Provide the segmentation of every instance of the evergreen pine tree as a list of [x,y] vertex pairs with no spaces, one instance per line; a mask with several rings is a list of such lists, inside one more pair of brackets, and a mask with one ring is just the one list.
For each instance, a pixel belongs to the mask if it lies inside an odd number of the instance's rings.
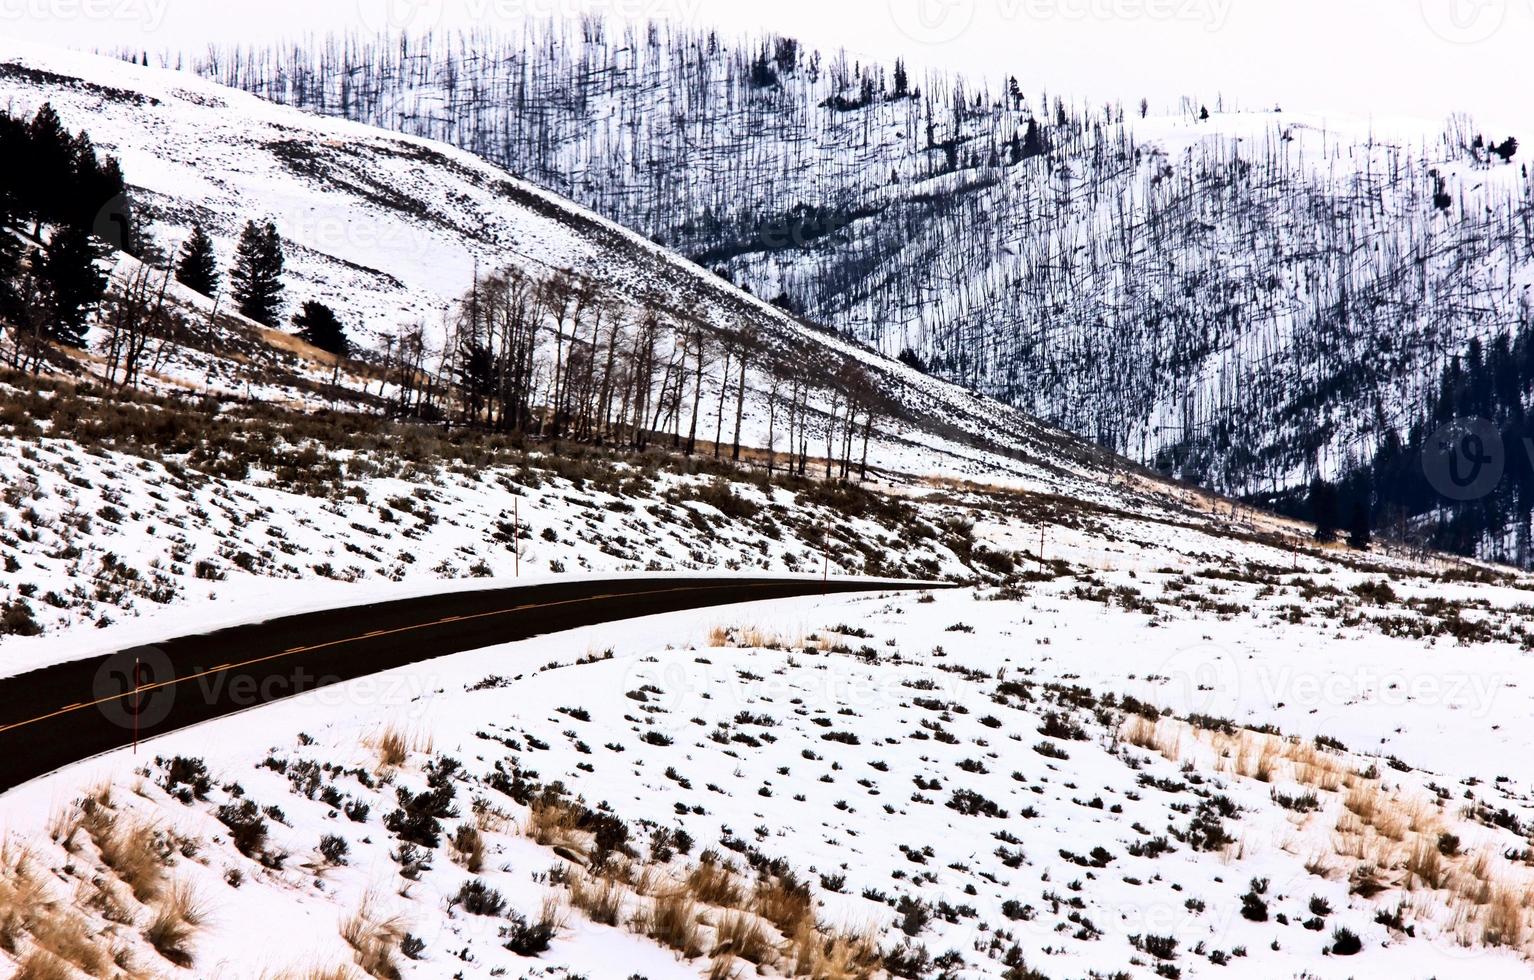
[[1366,504],[1361,501],[1354,504],[1353,513],[1347,541],[1350,547],[1356,550],[1367,550],[1371,541],[1371,529],[1368,508]]
[[28,127],[24,121],[0,110],[0,227],[19,228],[29,219],[36,198],[28,187],[29,174],[30,142]]
[[235,264],[231,274],[232,291],[240,313],[250,319],[269,327],[278,325],[284,287],[281,282],[284,261],[280,238],[273,223],[267,223],[264,228],[248,220],[237,248]]
[[44,103],[28,126],[29,155],[25,183],[34,202],[30,216],[34,221],[34,235],[38,235],[42,224],[60,223],[69,219],[77,204],[70,191],[76,173],[74,143],[50,103]]
[[0,324],[16,324],[23,310],[22,292],[20,284],[22,265],[22,243],[0,221]]
[[39,276],[50,314],[47,332],[50,339],[69,346],[84,347],[88,317],[105,293],[108,276],[95,265],[101,254],[101,247],[85,228],[72,224],[64,224],[57,228],[44,251]]
[[213,297],[218,285],[218,272],[213,244],[200,224],[194,226],[192,233],[184,245],[176,270],[176,277],[179,282],[205,296]]
[[320,349],[339,356],[346,356],[350,349],[350,343],[339,320],[330,308],[321,302],[310,300],[303,303],[301,311],[293,316],[292,321],[302,339]]
[[1042,133],[1036,119],[1030,117],[1023,140],[1021,157],[1025,159],[1041,155],[1045,152]]
[[893,76],[894,88],[894,96],[899,97],[904,97],[909,94],[909,81],[907,71],[902,60],[896,59]]
[[1333,485],[1320,477],[1316,477],[1311,484],[1309,498],[1309,507],[1315,527],[1314,537],[1325,544],[1335,541],[1337,536],[1336,493]]

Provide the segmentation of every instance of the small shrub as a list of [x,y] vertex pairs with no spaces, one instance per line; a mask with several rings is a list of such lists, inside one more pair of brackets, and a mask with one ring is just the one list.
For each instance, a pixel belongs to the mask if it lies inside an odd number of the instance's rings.
[[505,910],[506,902],[500,893],[486,884],[482,879],[475,878],[463,884],[451,904],[460,905],[470,914],[488,916],[498,916]]
[[218,820],[228,828],[233,842],[239,851],[247,857],[259,856],[265,844],[269,830],[268,825],[261,815],[258,805],[249,798],[225,804],[218,809],[215,814]]
[[1362,951],[1362,943],[1359,937],[1350,930],[1344,927],[1340,927],[1333,932],[1332,938],[1331,953],[1341,956],[1352,956]]
[[347,864],[347,856],[349,852],[349,843],[339,835],[325,834],[320,838],[319,851],[328,864],[339,866]]

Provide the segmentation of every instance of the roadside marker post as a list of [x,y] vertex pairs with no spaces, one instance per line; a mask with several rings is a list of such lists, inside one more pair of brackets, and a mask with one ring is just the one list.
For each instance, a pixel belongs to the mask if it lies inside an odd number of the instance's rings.
[[133,715],[134,721],[133,752],[136,756],[139,735],[139,715],[141,711],[142,703],[140,692],[141,680],[140,658],[136,656],[134,664],[133,678],[134,682],[134,702]]
[[519,496],[514,498],[514,523],[513,546],[515,565],[514,577],[520,578],[520,537]]
[[829,517],[823,523],[823,537],[822,541],[823,549],[823,558],[822,595],[826,594],[828,586],[829,550]]

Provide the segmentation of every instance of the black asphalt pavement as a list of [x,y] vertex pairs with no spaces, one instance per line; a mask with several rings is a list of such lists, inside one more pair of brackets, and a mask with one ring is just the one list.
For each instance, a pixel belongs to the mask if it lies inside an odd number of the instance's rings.
[[[332,684],[450,654],[604,622],[716,605],[818,594],[932,588],[929,583],[789,579],[641,577],[629,580],[568,581],[450,593],[300,614],[178,638],[101,657],[60,664],[0,680],[0,792],[78,761],[200,722]],[[509,661],[508,674],[537,665]]]

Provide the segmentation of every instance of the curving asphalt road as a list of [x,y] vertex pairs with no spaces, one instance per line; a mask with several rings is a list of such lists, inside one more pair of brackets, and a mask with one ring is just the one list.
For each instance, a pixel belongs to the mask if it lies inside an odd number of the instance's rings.
[[818,594],[932,588],[933,583],[744,578],[644,578],[629,580],[573,581],[443,594],[301,614],[174,639],[105,656],[50,666],[0,681],[0,792],[95,755],[230,713],[358,677],[454,653],[579,627],[634,617],[732,603]]

